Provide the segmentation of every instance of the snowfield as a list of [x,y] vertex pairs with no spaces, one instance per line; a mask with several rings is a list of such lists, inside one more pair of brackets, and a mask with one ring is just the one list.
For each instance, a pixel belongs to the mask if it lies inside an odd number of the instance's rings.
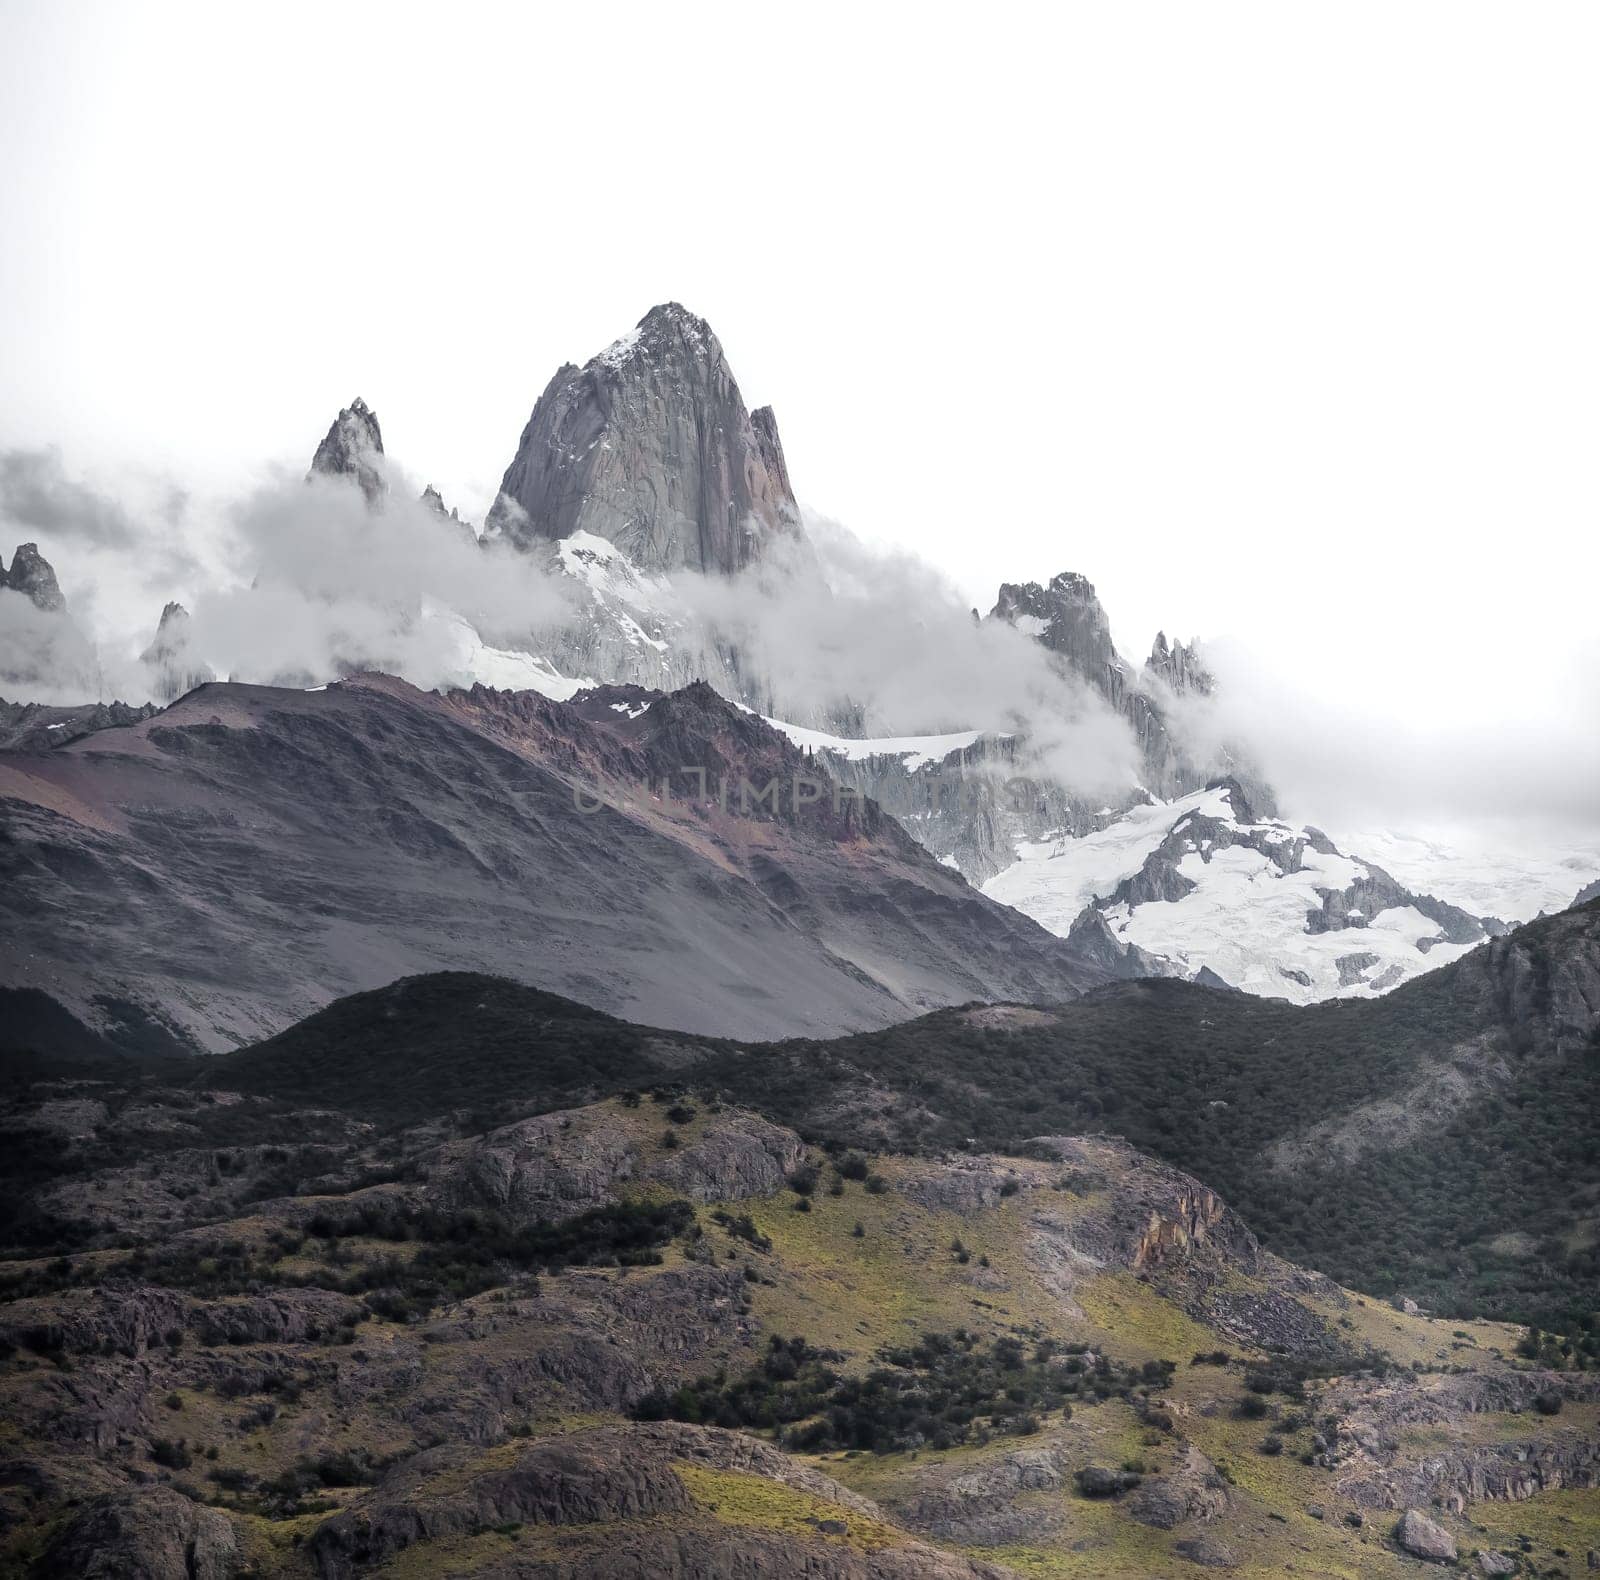
[[[1370,864],[1358,858],[1314,849],[1306,831],[1278,821],[1244,822],[1237,818],[1225,789],[1209,789],[1183,798],[1135,808],[1098,833],[1017,846],[1018,861],[982,886],[986,895],[1022,911],[1061,936],[1088,905],[1097,904],[1116,937],[1170,961],[1183,976],[1194,977],[1206,968],[1236,989],[1305,1003],[1336,997],[1370,996],[1457,958],[1475,944],[1445,942],[1440,924],[1409,904],[1388,906],[1369,917],[1352,907],[1349,926],[1312,932],[1307,917],[1322,911],[1325,894],[1346,891],[1372,874]],[[1174,836],[1175,871],[1194,887],[1177,900],[1112,901],[1119,885],[1141,873],[1160,847]],[[1233,842],[1219,844],[1196,818],[1224,823]]]

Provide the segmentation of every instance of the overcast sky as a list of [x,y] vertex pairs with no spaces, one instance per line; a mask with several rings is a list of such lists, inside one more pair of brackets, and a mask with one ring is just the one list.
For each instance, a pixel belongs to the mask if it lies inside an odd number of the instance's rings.
[[1595,719],[1600,417],[1600,11],[1586,5],[697,6],[146,5],[0,0],[0,446],[58,444],[68,469],[112,479],[134,468],[202,492],[247,482],[271,461],[303,465],[336,409],[359,393],[379,412],[390,454],[480,520],[536,396],[562,360],[583,361],[662,299],[680,299],[718,330],[749,402],[775,405],[798,493],[869,541],[917,549],[987,610],[998,582],[1079,569],[1098,585],[1124,648],[1142,657],[1156,628],[1228,640],[1314,695],[1405,729],[1423,687],[1431,724],[1552,740]]

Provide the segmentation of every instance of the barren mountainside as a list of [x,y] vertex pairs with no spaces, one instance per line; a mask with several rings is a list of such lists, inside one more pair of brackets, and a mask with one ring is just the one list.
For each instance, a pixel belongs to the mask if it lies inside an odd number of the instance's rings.
[[58,750],[0,755],[1,986],[42,989],[115,1039],[217,1050],[266,1036],[340,994],[429,969],[492,970],[664,1026],[742,1037],[882,1026],[920,1009],[985,996],[1060,1001],[1139,964],[1094,933],[1064,941],[981,895],[931,857],[868,799],[841,797],[785,738],[700,685],[663,698],[609,690],[563,705],[531,693],[426,693],[380,676],[313,691],[207,684],[157,716],[97,732]]

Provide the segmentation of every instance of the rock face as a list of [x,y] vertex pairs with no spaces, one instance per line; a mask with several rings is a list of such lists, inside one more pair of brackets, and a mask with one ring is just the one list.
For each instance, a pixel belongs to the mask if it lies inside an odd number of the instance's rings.
[[358,483],[369,505],[377,505],[387,493],[387,483],[381,462],[384,452],[378,418],[358,396],[348,408],[342,409],[315,452],[311,468],[313,474],[333,477],[344,476],[352,478]]
[[800,538],[799,516],[771,408],[748,412],[719,343],[707,324],[674,302],[653,308],[633,331],[582,366],[563,365],[537,401],[485,527],[523,547],[584,532],[617,544],[637,568],[649,573],[681,570],[732,575],[751,564],[775,538]]
[[1158,632],[1150,657],[1146,660],[1146,670],[1164,681],[1173,692],[1180,695],[1191,693],[1210,694],[1214,688],[1215,681],[1200,659],[1197,645],[1174,641],[1170,645],[1164,632]]
[[1115,649],[1108,618],[1092,584],[1078,572],[1065,571],[1055,575],[1045,588],[1036,583],[1002,584],[989,618],[1010,624],[1034,638],[1104,696],[1115,707],[1120,707],[1132,676]]
[[213,671],[190,652],[190,615],[181,603],[170,602],[164,607],[154,639],[141,656],[141,661],[152,669],[154,694],[163,703],[172,701],[190,690],[215,678]]
[[200,1506],[173,1489],[152,1487],[100,1498],[70,1520],[50,1546],[37,1569],[38,1580],[227,1580],[237,1572],[240,1558],[236,1534],[226,1514]]
[[23,543],[17,548],[8,572],[0,563],[0,588],[8,588],[25,596],[40,610],[49,613],[65,611],[66,602],[53,569],[40,553],[35,543]]
[[1454,1540],[1446,1530],[1416,1509],[1407,1509],[1396,1526],[1395,1539],[1404,1550],[1417,1557],[1436,1562],[1454,1562],[1457,1556],[1457,1548]]

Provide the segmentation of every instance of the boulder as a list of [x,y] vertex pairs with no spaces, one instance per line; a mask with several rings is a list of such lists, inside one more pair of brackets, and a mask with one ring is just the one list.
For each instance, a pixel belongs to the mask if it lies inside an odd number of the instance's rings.
[[1394,1536],[1397,1543],[1405,1551],[1417,1557],[1436,1562],[1453,1562],[1457,1556],[1457,1545],[1449,1532],[1416,1509],[1407,1509],[1395,1527]]

